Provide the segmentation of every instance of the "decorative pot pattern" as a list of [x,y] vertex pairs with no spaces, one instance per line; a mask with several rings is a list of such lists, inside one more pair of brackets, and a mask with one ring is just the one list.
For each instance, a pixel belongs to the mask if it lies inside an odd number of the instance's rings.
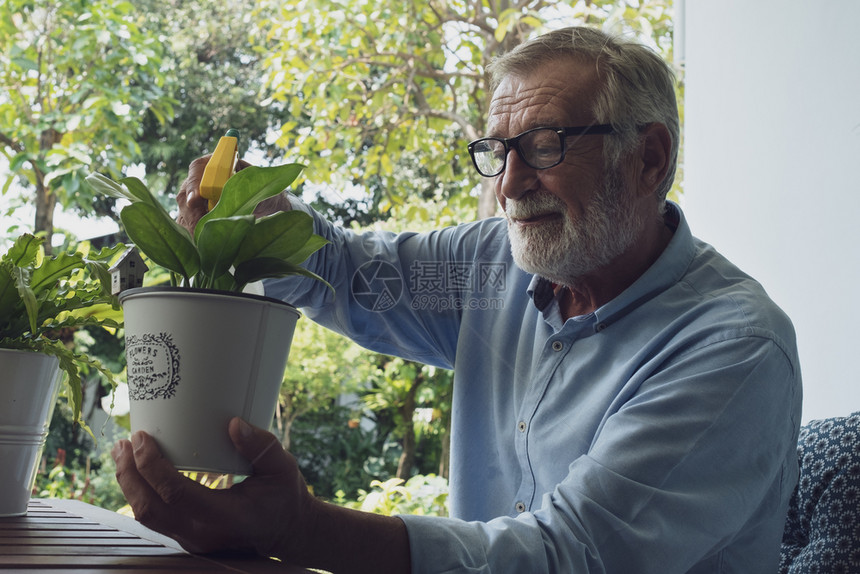
[[180,354],[169,333],[146,333],[139,335],[130,335],[126,337],[126,354],[129,367],[128,377],[136,383],[130,393],[131,400],[154,400],[160,398],[169,399],[175,395],[177,386],[181,380],[180,373]]

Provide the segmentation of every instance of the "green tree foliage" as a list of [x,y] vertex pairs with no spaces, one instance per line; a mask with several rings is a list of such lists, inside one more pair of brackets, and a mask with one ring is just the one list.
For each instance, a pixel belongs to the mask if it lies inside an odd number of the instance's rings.
[[[302,416],[332,409],[342,396],[358,392],[365,387],[375,366],[368,358],[370,353],[347,339],[304,318],[297,325],[280,394],[276,420],[276,428],[284,447],[289,449],[291,445],[291,434],[294,423]],[[358,407],[351,415],[356,420],[362,416]]]
[[267,142],[267,131],[281,122],[282,110],[277,106],[263,106],[262,102],[267,97],[263,85],[262,53],[255,45],[251,12],[233,4],[203,0],[142,0],[136,4],[148,15],[150,27],[160,31],[164,49],[162,71],[165,77],[164,91],[177,103],[174,114],[164,122],[154,113],[147,113],[143,119],[144,128],[139,142],[150,188],[164,194],[166,200],[171,202],[192,160],[214,150],[218,140],[231,127],[240,131],[240,156],[251,150],[256,161],[283,163],[279,148]]
[[291,449],[307,482],[317,496],[331,500],[339,497],[355,501],[362,489],[378,477],[392,477],[396,468],[399,451],[396,444],[389,440],[386,427],[380,425],[360,424],[353,409],[347,406],[329,405],[326,409],[309,412],[296,420],[291,432]]
[[2,185],[4,194],[15,181],[32,191],[36,210],[35,231],[52,235],[54,206],[58,203],[89,214],[94,210],[93,196],[82,180],[89,170],[100,168],[119,172],[140,152],[137,140],[141,132],[143,114],[147,111],[160,121],[171,114],[171,104],[162,91],[161,44],[157,35],[140,24],[142,17],[131,2],[119,0],[5,0],[0,6],[0,81],[6,89],[0,92],[0,149],[9,161],[9,173]]
[[367,512],[386,515],[408,514],[430,516],[448,516],[448,484],[446,479],[433,475],[415,475],[407,480],[394,478],[383,481],[375,480],[370,483],[372,491],[360,490],[357,501],[349,501],[341,497],[334,501],[350,508],[355,508]]
[[[307,320],[301,320],[297,326],[281,390],[275,425],[284,447],[293,450],[315,490],[322,495],[332,496],[338,489],[353,493],[373,479],[395,476],[405,479],[417,472],[446,474],[447,470],[445,451],[452,372],[367,351],[345,338]],[[324,420],[326,425],[334,425],[334,429],[319,429]]]
[[[372,385],[363,394],[362,400],[371,411],[378,414],[385,413],[393,424],[391,434],[400,443],[401,451],[395,476],[404,480],[421,470],[418,463],[420,438],[425,438],[424,449],[432,453],[431,470],[439,470],[443,439],[446,435],[448,415],[451,394],[452,372],[397,358],[378,355],[378,368],[372,379]],[[447,466],[441,461],[443,473]]]
[[[377,177],[385,196],[379,199],[383,210],[415,194],[417,170],[434,176],[424,181],[425,186],[456,184],[460,194],[469,194],[479,185],[478,217],[493,215],[496,204],[488,184],[472,172],[464,143],[483,134],[489,96],[485,67],[491,58],[513,48],[534,33],[565,25],[585,23],[642,35],[663,50],[671,33],[670,0],[590,0],[566,1],[532,0],[271,0],[262,2],[274,15],[262,23],[269,53],[266,63],[267,80],[272,92],[271,100],[290,112],[281,127],[279,144],[309,161],[308,180],[339,188]],[[413,162],[409,170],[395,159],[404,155]]]

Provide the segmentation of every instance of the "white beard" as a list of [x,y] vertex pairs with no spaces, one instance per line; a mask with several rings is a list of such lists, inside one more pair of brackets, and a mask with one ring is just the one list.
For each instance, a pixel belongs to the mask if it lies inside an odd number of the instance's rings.
[[[580,219],[575,221],[570,218],[563,201],[553,194],[542,192],[527,195],[519,200],[507,200],[506,213],[509,219],[508,229],[514,261],[524,271],[538,275],[558,284],[575,285],[578,279],[605,266],[628,249],[634,243],[641,227],[641,222],[632,206],[616,170],[609,169],[604,176],[604,187],[601,193],[595,196]],[[511,218],[523,218],[544,213],[559,213],[563,217],[537,226],[521,226],[509,223]]]

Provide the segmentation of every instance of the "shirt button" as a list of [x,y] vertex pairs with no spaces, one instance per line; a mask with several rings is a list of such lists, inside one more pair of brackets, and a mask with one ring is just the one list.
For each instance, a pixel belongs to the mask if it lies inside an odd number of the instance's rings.
[[557,340],[552,343],[552,349],[557,352],[562,350],[564,346],[562,342]]
[[515,505],[515,509],[518,513],[522,513],[526,511],[526,507],[524,503],[522,502],[517,502]]
[[595,331],[598,332],[600,332],[604,330],[607,326],[605,323],[598,323],[595,327]]
[[526,422],[522,421],[520,421],[517,426],[518,429],[521,433],[526,431],[527,426]]

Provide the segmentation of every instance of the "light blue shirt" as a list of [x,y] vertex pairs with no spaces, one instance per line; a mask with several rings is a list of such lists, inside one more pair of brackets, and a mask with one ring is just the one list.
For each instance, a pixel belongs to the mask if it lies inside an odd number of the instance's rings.
[[677,205],[671,204],[668,219],[676,230],[669,246],[649,270],[619,296],[591,314],[562,321],[558,304],[547,284],[518,269],[512,261],[505,220],[490,219],[424,234],[355,233],[326,223],[315,213],[316,230],[333,242],[310,260],[307,267],[331,281],[337,293],[305,279],[268,282],[266,293],[299,306],[311,318],[375,350],[454,370],[450,488],[451,518],[403,516],[409,534],[413,572],[678,574],[682,573],[761,574],[775,572],[788,502],[797,480],[796,444],[801,407],[801,377],[792,324],[757,283],[692,234]]

